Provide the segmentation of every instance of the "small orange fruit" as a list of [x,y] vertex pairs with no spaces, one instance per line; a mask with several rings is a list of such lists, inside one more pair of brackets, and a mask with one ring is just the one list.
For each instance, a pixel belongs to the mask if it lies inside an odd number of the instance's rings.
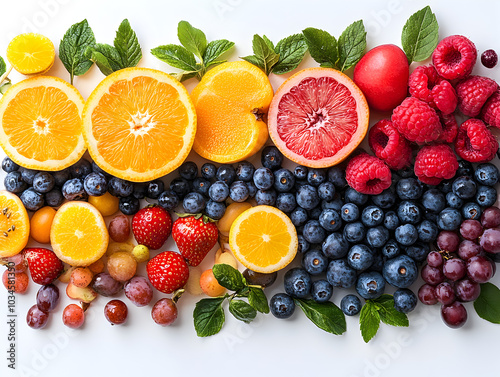
[[119,208],[119,198],[112,195],[107,191],[104,195],[98,196],[89,196],[88,202],[98,209],[102,216],[106,217],[111,215],[117,212]]
[[50,243],[50,231],[53,220],[56,213],[56,210],[49,206],[45,206],[36,211],[33,215],[30,221],[30,234],[33,239],[38,242],[44,244]]
[[30,221],[26,210],[18,196],[7,191],[2,190],[0,193],[0,258],[9,257],[18,254],[26,245],[28,243],[30,231]]
[[17,36],[10,42],[7,48],[7,59],[17,71],[23,74],[36,74],[48,71],[53,65],[55,58],[55,49],[53,43],[46,37],[42,35],[34,33],[25,33]]
[[213,273],[213,269],[208,269],[201,274],[199,283],[202,291],[207,295],[211,297],[216,297],[220,296],[224,294],[226,290],[224,287],[219,284]]
[[254,65],[244,61],[236,61],[221,64],[207,72],[191,94],[196,110],[198,118],[198,127],[193,147],[198,154],[207,159],[221,163],[231,163],[243,160],[254,154],[263,147],[268,138],[267,126],[263,119],[267,112],[273,96],[273,90],[268,78],[263,71]]

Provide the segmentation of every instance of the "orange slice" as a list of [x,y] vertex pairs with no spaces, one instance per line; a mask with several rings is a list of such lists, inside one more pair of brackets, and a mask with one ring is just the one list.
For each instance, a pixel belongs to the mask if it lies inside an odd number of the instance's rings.
[[83,115],[83,132],[90,154],[96,163],[105,171],[119,178],[137,182],[149,181],[165,175],[180,166],[190,152],[196,132],[196,113],[188,92],[183,85],[168,74],[155,70],[143,68],[128,68],[117,71],[106,77],[91,94],[86,103]]
[[229,237],[229,241],[230,247],[233,253],[243,266],[257,272],[266,273],[270,273],[281,269],[288,265],[294,258],[297,252],[298,244],[296,229],[287,215],[274,207],[261,205],[248,209],[235,219],[231,227]]
[[273,96],[273,90],[268,78],[261,69],[245,61],[235,61],[221,64],[207,72],[200,82],[194,89],[191,94],[198,116],[198,128],[193,148],[198,154],[207,159],[221,163],[231,163],[243,160],[254,154],[263,147],[268,138],[267,126],[263,119],[267,112]]
[[105,222],[99,211],[89,203],[77,201],[72,201],[62,205],[57,212],[53,220],[50,233],[50,238],[53,250],[60,260],[72,266],[87,266],[97,261],[105,254],[109,241],[109,237]]
[[42,35],[34,33],[25,33],[17,36],[10,42],[7,48],[7,59],[18,72],[28,75],[46,72],[52,67],[55,59],[55,49],[53,43],[46,37]]
[[63,80],[48,76],[37,76],[20,82],[12,86],[0,100],[0,143],[5,152],[13,161],[26,168],[51,171],[60,170],[77,162],[85,152],[85,145],[81,130],[81,115],[84,105],[84,100],[75,88]]
[[18,254],[26,245],[28,241],[30,232],[30,221],[26,210],[18,196],[7,191],[0,191],[0,258],[9,257]]

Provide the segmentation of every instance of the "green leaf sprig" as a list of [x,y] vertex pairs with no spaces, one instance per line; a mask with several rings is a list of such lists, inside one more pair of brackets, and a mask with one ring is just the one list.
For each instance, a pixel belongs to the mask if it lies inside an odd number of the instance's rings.
[[294,300],[297,306],[299,306],[307,317],[319,328],[327,332],[337,335],[343,334],[346,330],[346,325],[345,316],[341,309],[339,308],[332,302],[319,303],[313,300],[295,299]]
[[482,318],[492,323],[500,324],[500,289],[491,283],[485,283],[481,285],[481,292],[478,298],[474,302],[473,304],[477,314]]
[[209,68],[222,63],[227,60],[221,60],[221,56],[233,48],[234,42],[224,39],[208,42],[205,34],[200,29],[194,28],[188,21],[180,21],[178,25],[178,38],[181,45],[171,44],[163,45],[153,48],[150,52],[157,58],[173,67],[182,70],[178,73],[172,73],[179,81],[183,81],[195,77],[200,80]]
[[0,55],[0,94],[3,95],[7,90],[12,85],[9,78],[7,77],[8,73],[6,73],[7,69],[6,64],[3,58]]
[[315,61],[319,63],[321,67],[334,68],[343,72],[354,66],[363,56],[366,49],[366,33],[362,19],[358,20],[347,27],[343,32],[337,41],[335,37],[323,30],[310,27],[303,30],[304,37],[311,56]]
[[423,61],[430,57],[438,43],[438,23],[435,15],[429,6],[427,6],[412,15],[407,21],[403,28],[401,38],[402,46],[410,64],[414,61],[418,62]]
[[[205,337],[217,334],[221,330],[225,320],[224,310],[222,305],[226,299],[229,301],[228,310],[237,319],[246,323],[249,323],[255,319],[258,311],[265,314],[269,313],[269,308],[267,298],[261,286],[249,285],[243,275],[237,270],[231,266],[224,264],[217,264],[213,266],[213,273],[219,284],[233,292],[220,297],[202,299],[196,305],[193,313],[194,325],[197,335],[201,337]],[[247,298],[248,302],[244,301],[238,298]]]
[[254,34],[252,45],[254,55],[247,56],[241,58],[257,66],[268,75],[271,73],[281,75],[296,69],[303,59],[307,49],[306,40],[302,34],[295,34],[287,37],[279,41],[275,46],[265,35],[261,36]]
[[379,328],[381,321],[387,325],[403,327],[409,327],[409,322],[405,313],[401,313],[394,308],[394,300],[392,295],[385,294],[376,299],[367,300],[361,310],[359,320],[361,333],[364,340],[367,343],[375,336]]

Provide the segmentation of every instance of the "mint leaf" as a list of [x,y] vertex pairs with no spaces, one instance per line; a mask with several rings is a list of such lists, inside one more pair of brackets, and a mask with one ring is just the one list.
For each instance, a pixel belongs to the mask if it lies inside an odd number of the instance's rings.
[[333,334],[340,335],[346,331],[346,326],[345,317],[342,311],[332,302],[318,303],[313,300],[294,299],[295,303],[300,307],[305,314],[316,326],[325,331]]
[[311,57],[323,67],[336,68],[338,57],[337,42],[334,36],[323,30],[309,27],[303,30],[303,34],[305,38]]
[[272,41],[265,35],[264,34],[262,38],[266,44],[269,48],[270,49],[274,51],[275,51],[275,47]]
[[379,328],[380,324],[380,317],[378,312],[375,307],[375,304],[371,300],[367,300],[360,312],[360,316],[359,320],[361,333],[364,341],[367,343],[375,336]]
[[249,55],[251,56],[242,57],[242,59],[256,66],[262,70],[265,71],[265,67],[263,62],[260,59],[253,55]]
[[279,56],[278,63],[273,67],[272,72],[276,74],[283,74],[296,69],[303,59],[307,49],[307,44],[305,38],[302,34],[294,34],[279,41],[276,46],[275,51]]
[[96,63],[98,67],[104,75],[108,75],[114,72],[123,68],[121,58],[119,54],[115,48],[107,44],[96,44],[92,50],[90,60]]
[[257,311],[250,305],[244,301],[240,300],[231,300],[229,304],[229,310],[232,315],[237,319],[246,323],[250,323],[257,315]]
[[152,49],[151,52],[154,56],[170,65],[171,66],[186,71],[197,71],[198,69],[196,61],[193,54],[188,51],[185,47],[171,44],[167,45],[159,46]]
[[218,58],[228,51],[234,46],[234,42],[229,41],[224,39],[212,41],[208,44],[203,55],[203,61],[206,67],[207,68],[213,65],[224,62],[225,61],[217,61]]
[[195,331],[199,337],[205,337],[213,335],[219,332],[224,324],[225,318],[224,312],[222,308],[222,304],[225,298],[226,297],[220,297],[216,298],[201,299],[196,305],[193,314]]
[[246,281],[242,274],[237,270],[231,266],[224,264],[215,264],[212,269],[213,273],[219,284],[228,289],[233,291],[237,291],[246,287]]
[[136,67],[142,57],[142,53],[140,45],[136,34],[131,27],[129,21],[125,18],[120,25],[116,33],[116,36],[114,41],[114,45],[122,61],[121,68]]
[[496,324],[500,324],[500,289],[491,283],[485,283],[481,285],[481,292],[478,298],[474,302],[474,307],[478,315],[482,318],[488,321]]
[[405,327],[409,327],[409,322],[407,317],[405,313],[401,313],[394,308],[394,301],[391,297],[391,299],[383,302],[378,302],[375,299],[375,304],[379,314],[381,321],[388,325],[394,326]]
[[339,38],[338,43],[339,56],[338,67],[342,72],[354,66],[362,57],[366,48],[366,33],[362,19],[353,23],[346,28]]
[[279,56],[271,47],[272,43],[267,42],[264,38],[259,36],[260,35],[254,34],[253,41],[252,45],[254,54],[255,55],[251,56],[241,58],[257,66],[263,70],[267,75],[269,75],[273,67],[279,60]]
[[248,298],[249,304],[256,310],[262,313],[266,313],[266,315],[270,311],[268,303],[267,298],[263,290],[263,289],[255,287],[249,287],[249,291]]
[[185,21],[180,21],[178,25],[178,38],[181,44],[190,52],[194,54],[200,58],[200,60],[203,60],[203,56],[207,47],[207,40],[205,35],[202,31],[198,29],[193,27],[189,22]]
[[429,58],[436,47],[438,43],[438,25],[435,14],[431,10],[430,6],[427,6],[413,14],[407,21],[403,28],[401,39],[403,49],[407,57],[410,64],[414,61],[420,62]]
[[3,58],[0,55],[0,76],[2,76],[6,71],[6,64]]

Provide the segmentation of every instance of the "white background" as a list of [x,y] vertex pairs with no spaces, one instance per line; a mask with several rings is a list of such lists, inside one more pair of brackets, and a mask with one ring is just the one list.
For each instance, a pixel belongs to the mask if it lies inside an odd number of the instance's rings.
[[[103,375],[128,376],[158,373],[165,375],[253,376],[258,375],[302,376],[316,374],[342,376],[369,376],[470,375],[495,376],[500,327],[481,320],[468,303],[469,320],[461,330],[448,329],[441,320],[438,307],[425,307],[421,305],[409,315],[410,327],[403,329],[382,325],[377,336],[368,344],[364,343],[359,332],[358,317],[347,318],[347,332],[342,336],[335,336],[319,330],[298,310],[292,319],[282,321],[262,315],[250,326],[228,317],[221,334],[203,339],[196,337],[192,321],[192,310],[198,297],[183,297],[179,305],[180,316],[173,327],[161,328],[150,319],[150,308],[137,308],[130,304],[128,323],[122,326],[111,326],[105,319],[102,311],[107,299],[102,297],[92,304],[84,328],[75,331],[64,328],[61,319],[62,310],[70,301],[64,294],[64,285],[60,284],[62,301],[44,330],[31,330],[25,323],[25,313],[35,301],[37,286],[33,283],[27,294],[17,297],[17,372],[7,369],[7,301],[5,289],[0,288],[0,376],[74,376]],[[122,20],[128,18],[142,45],[143,57],[140,66],[172,71],[168,66],[150,55],[150,49],[162,44],[177,43],[176,28],[179,20],[187,20],[205,32],[209,40],[227,38],[237,43],[230,60],[250,54],[253,33],[266,34],[273,42],[310,26],[325,29],[337,37],[347,25],[362,18],[367,30],[368,48],[387,43],[399,44],[402,27],[409,16],[429,3],[436,14],[440,27],[440,39],[451,34],[464,34],[475,43],[479,52],[492,48],[500,52],[499,2],[477,1],[448,1],[432,2],[394,0],[388,1],[252,1],[248,0],[120,1],[98,1],[38,0],[2,1],[2,19],[0,23],[0,53],[4,58],[7,44],[12,37],[22,32],[39,32],[49,37],[57,46],[67,28],[74,23],[87,18],[99,42],[112,43],[115,31]],[[86,98],[103,76],[94,66],[86,76],[76,78],[75,85]],[[500,79],[500,67],[488,71],[479,64],[473,72]],[[56,61],[49,74],[70,79],[60,61]],[[282,273],[277,284],[267,291],[268,297],[281,290]],[[336,304],[348,291],[335,290],[333,299]],[[276,89],[285,78],[271,75],[272,84]],[[213,263],[213,255],[209,255],[204,263],[207,268]],[[300,67],[315,66],[310,57]],[[174,245],[171,239],[162,250],[173,249]],[[11,78],[17,82],[21,77],[13,72]],[[492,281],[500,285],[500,273]],[[195,83],[192,79],[187,85],[191,90]]]

